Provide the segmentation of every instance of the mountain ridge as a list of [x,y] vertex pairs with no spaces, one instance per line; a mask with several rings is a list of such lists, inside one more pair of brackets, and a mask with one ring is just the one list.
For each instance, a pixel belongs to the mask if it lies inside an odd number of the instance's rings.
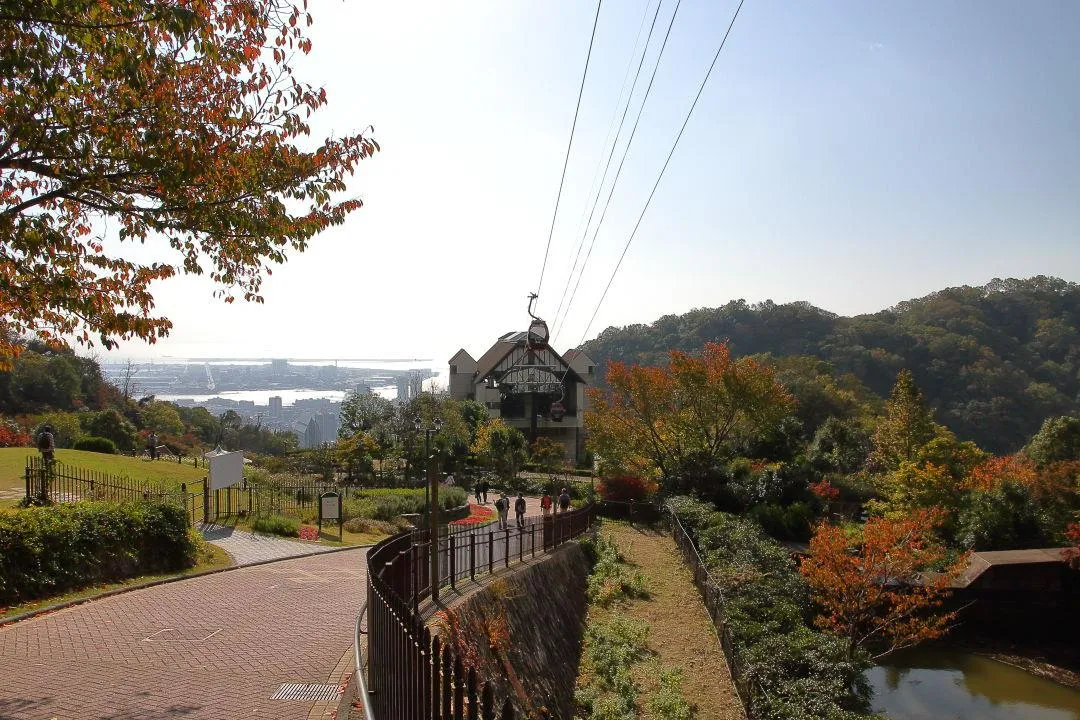
[[734,355],[810,356],[827,362],[840,374],[850,373],[877,395],[886,397],[900,369],[909,368],[939,418],[961,436],[997,453],[1018,450],[1048,416],[1080,413],[1080,284],[1043,275],[1024,279],[996,278],[982,286],[960,285],[903,301],[874,313],[843,316],[802,301],[778,304],[769,300],[752,304],[740,299],[715,308],[696,308],[680,315],[667,314],[650,323],[607,328],[582,346],[602,371],[610,360],[653,365],[666,362],[669,350],[696,351],[707,341],[727,341]]

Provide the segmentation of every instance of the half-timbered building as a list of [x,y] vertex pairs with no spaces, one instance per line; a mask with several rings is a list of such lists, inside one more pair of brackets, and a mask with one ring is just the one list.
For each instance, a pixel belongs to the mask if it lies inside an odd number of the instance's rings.
[[595,379],[595,362],[584,353],[575,349],[562,356],[545,343],[537,343],[528,332],[511,332],[502,336],[477,361],[463,348],[449,360],[449,393],[456,399],[472,399],[484,404],[490,417],[503,419],[507,424],[520,429],[530,442],[539,437],[549,438],[563,444],[567,457],[577,462],[581,460],[585,452],[583,415],[587,405],[585,389]]

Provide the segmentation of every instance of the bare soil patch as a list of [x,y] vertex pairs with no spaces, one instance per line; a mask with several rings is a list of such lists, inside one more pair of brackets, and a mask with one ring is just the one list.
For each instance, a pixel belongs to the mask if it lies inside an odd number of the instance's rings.
[[[699,719],[744,719],[742,704],[734,686],[712,622],[672,539],[664,533],[620,522],[605,521],[600,532],[612,534],[622,554],[648,578],[649,598],[631,601],[626,612],[628,616],[646,621],[650,626],[648,645],[663,666],[680,668],[683,673],[682,691],[687,700],[696,706]],[[656,663],[643,663],[634,674],[641,686],[643,699],[658,689],[659,672]],[[647,710],[643,709],[643,717],[649,718]]]

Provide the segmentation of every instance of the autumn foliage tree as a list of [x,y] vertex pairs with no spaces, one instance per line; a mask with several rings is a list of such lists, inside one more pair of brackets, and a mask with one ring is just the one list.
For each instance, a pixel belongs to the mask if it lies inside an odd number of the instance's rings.
[[1080,570],[1080,522],[1076,522],[1071,524],[1066,532],[1066,537],[1070,544],[1070,547],[1066,549],[1065,554],[1066,561],[1075,569]]
[[[69,0],[57,3],[9,0],[0,10],[0,210],[0,363],[8,365],[26,334],[57,344],[73,336],[79,343],[112,346],[119,339],[140,338],[150,342],[167,334],[172,323],[155,313],[151,282],[183,273],[209,274],[227,303],[238,297],[259,303],[262,278],[291,251],[303,251],[313,236],[360,206],[359,199],[337,197],[359,161],[379,149],[365,134],[347,134],[317,142],[310,140],[309,116],[327,102],[326,93],[295,78],[290,58],[312,48],[304,32],[313,18],[289,0]],[[123,243],[158,244],[153,263],[133,260]]]
[[939,518],[934,510],[920,510],[903,519],[871,518],[864,527],[859,538],[853,539],[839,526],[823,524],[818,527],[810,543],[810,555],[801,563],[800,572],[808,582],[820,611],[815,620],[816,626],[847,640],[851,654],[861,647],[879,659],[894,651],[943,636],[956,614],[942,609],[951,584],[966,566],[967,556],[959,558],[940,571],[934,571],[946,558],[945,549],[937,541],[934,530]]
[[585,415],[590,447],[609,465],[642,475],[658,473],[669,488],[679,479],[694,486],[709,482],[717,466],[741,446],[790,413],[792,399],[776,379],[772,368],[748,357],[734,360],[725,344],[707,343],[699,356],[672,350],[667,367],[628,366],[615,361],[608,366],[606,376],[610,390],[589,389],[591,408]]

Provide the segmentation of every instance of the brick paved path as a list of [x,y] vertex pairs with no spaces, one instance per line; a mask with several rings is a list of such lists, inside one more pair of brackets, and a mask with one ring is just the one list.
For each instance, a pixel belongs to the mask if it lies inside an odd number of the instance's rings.
[[346,651],[351,652],[354,621],[365,596],[365,548],[239,569],[117,595],[0,628],[0,716],[3,720],[188,718],[209,719],[256,718],[306,719],[313,702],[269,700],[281,683],[338,683],[334,669]]
[[311,543],[307,543],[235,529],[231,527],[212,524],[203,524],[198,527],[202,535],[206,540],[223,549],[231,556],[236,564],[242,566],[269,560],[275,560],[331,550],[333,547]]

